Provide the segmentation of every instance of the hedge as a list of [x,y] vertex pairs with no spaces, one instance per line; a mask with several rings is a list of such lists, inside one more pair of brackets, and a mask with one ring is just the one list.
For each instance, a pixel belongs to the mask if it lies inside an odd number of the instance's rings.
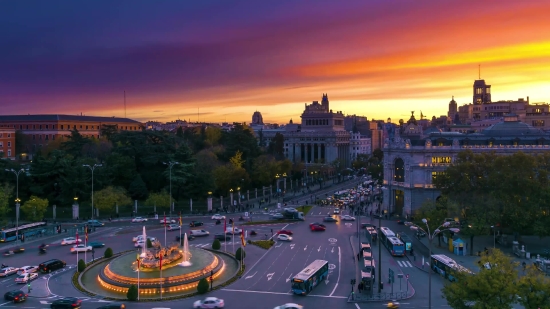
[[272,240],[260,240],[256,241],[250,241],[250,243],[257,246],[267,250],[273,246],[275,242]]
[[212,244],[212,249],[215,250],[219,250],[221,248],[221,244],[219,240],[217,239],[215,239]]

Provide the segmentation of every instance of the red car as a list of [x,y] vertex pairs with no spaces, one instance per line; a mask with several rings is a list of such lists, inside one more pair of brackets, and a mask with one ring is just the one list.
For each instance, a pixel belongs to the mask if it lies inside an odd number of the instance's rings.
[[321,225],[317,225],[314,224],[310,225],[311,232],[312,231],[325,231],[326,229],[327,228]]
[[289,230],[281,230],[277,232],[277,235],[283,234],[286,235],[293,235],[293,232]]

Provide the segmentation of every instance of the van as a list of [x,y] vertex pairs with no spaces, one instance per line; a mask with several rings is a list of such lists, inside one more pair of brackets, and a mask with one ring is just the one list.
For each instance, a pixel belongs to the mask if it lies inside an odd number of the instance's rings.
[[58,259],[52,259],[39,264],[39,270],[43,273],[49,273],[56,270],[64,268],[66,266],[66,262],[62,261]]

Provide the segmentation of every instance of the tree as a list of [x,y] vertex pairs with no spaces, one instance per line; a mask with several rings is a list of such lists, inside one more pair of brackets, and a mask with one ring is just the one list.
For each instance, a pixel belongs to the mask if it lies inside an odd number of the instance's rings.
[[219,250],[221,248],[221,244],[219,240],[217,239],[215,239],[212,244],[212,249],[215,250]]
[[127,294],[127,299],[130,301],[136,301],[138,298],[138,289],[136,285],[132,284],[129,288]]
[[83,149],[85,145],[91,143],[90,139],[80,134],[76,128],[71,130],[71,134],[68,136],[68,140],[61,144],[62,148],[69,154],[76,158],[82,156]]
[[106,258],[107,259],[112,257],[113,256],[113,252],[112,248],[108,247],[105,251],[104,254],[104,258]]
[[284,137],[281,133],[277,133],[274,137],[270,142],[269,146],[268,147],[268,152],[272,155],[278,160],[280,160],[284,159]]
[[8,222],[8,215],[10,211],[9,204],[10,201],[13,193],[13,187],[8,184],[3,184],[5,185],[0,185],[0,226],[5,226]]
[[85,260],[79,259],[78,264],[78,272],[82,272],[84,271],[86,267],[86,263],[83,261]]
[[517,285],[516,280],[518,276],[516,268],[519,265],[510,258],[497,249],[492,249],[489,254],[484,254],[481,258],[480,265],[486,265],[489,267],[480,267],[480,271],[474,275],[466,272],[455,272],[452,274],[457,280],[444,286],[442,290],[443,294],[451,308],[461,309],[470,308],[476,309],[495,308],[503,309],[508,308],[512,308],[512,304],[516,302]]
[[145,202],[146,205],[150,206],[154,206],[164,208],[168,208],[170,204],[170,197],[169,193],[164,190],[158,193],[151,193],[148,198]]
[[210,146],[217,146],[221,138],[221,129],[213,126],[208,126],[205,131],[206,139]]
[[150,238],[147,238],[146,245],[147,248],[152,248],[153,246],[152,242]]
[[519,300],[517,301],[527,309],[550,308],[550,277],[546,276],[533,265],[528,265],[526,269],[525,275],[520,278],[517,285]]
[[210,286],[208,280],[207,282],[206,278],[202,278],[199,282],[197,286],[197,292],[200,294],[204,294],[208,292]]
[[244,161],[242,158],[243,153],[239,150],[238,149],[234,156],[230,158],[230,162],[233,167],[233,168],[238,169],[243,167]]
[[131,205],[132,203],[131,199],[127,196],[125,190],[121,188],[117,188],[110,186],[94,193],[94,207],[100,210],[107,211],[112,211],[115,207],[115,205]]
[[243,249],[239,247],[236,251],[235,256],[236,259],[240,261],[240,260],[245,258],[246,257],[246,253]]
[[42,199],[36,196],[32,195],[29,200],[24,203],[21,207],[21,211],[24,213],[26,218],[30,221],[34,222],[41,221],[44,217],[45,212],[46,214],[47,208],[49,203],[47,199]]
[[147,187],[141,176],[141,175],[138,174],[134,180],[130,185],[128,191],[132,200],[144,200],[148,197],[149,193],[148,192]]

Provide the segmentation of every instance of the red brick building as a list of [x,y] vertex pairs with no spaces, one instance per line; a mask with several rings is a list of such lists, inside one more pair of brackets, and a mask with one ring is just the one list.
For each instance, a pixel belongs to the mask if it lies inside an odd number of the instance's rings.
[[9,159],[14,160],[16,156],[15,145],[15,130],[13,126],[7,125],[0,125],[0,154],[1,152],[0,158],[5,158]]

